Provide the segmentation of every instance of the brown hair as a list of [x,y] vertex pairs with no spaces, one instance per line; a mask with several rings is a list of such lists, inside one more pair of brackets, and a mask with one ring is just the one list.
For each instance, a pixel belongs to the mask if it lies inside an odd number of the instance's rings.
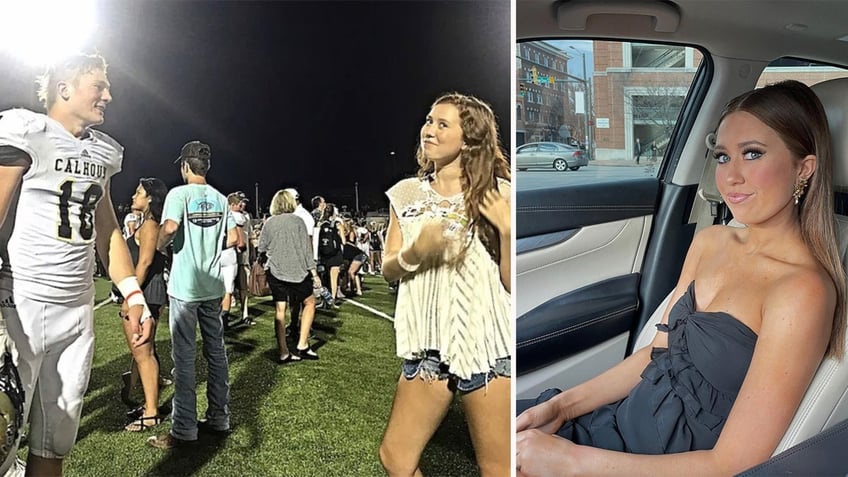
[[[460,163],[462,171],[461,181],[466,212],[472,226],[472,230],[477,233],[490,255],[497,263],[500,259],[500,249],[499,236],[493,225],[481,215],[479,207],[487,191],[498,188],[497,178],[510,180],[510,171],[508,162],[499,140],[495,115],[488,104],[472,96],[456,93],[450,93],[440,97],[433,103],[433,107],[440,104],[452,104],[458,109],[465,147],[460,152]],[[416,156],[419,166],[418,177],[424,179],[435,171],[434,163],[427,158],[419,144]],[[463,256],[469,244],[467,242],[459,258]]]
[[719,124],[732,112],[745,111],[756,117],[779,135],[791,153],[799,159],[811,154],[817,156],[816,169],[809,179],[809,188],[798,204],[802,237],[816,259],[827,272],[835,285],[837,297],[830,338],[825,357],[840,359],[844,354],[846,317],[846,277],[838,251],[833,197],[831,137],[824,108],[815,93],[804,84],[793,80],[787,80],[745,93],[731,100],[722,113]]

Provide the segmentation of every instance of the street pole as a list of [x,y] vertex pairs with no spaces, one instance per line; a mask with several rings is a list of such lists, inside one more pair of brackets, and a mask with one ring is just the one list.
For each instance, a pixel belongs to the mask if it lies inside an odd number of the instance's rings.
[[259,214],[259,184],[257,181],[255,184],[255,217],[260,219]]
[[358,214],[360,209],[359,206],[359,199],[358,186],[358,182],[355,182],[355,205],[357,214]]
[[592,158],[591,149],[591,135],[589,129],[589,116],[591,104],[590,98],[588,74],[586,62],[586,54],[573,46],[568,47],[581,55],[582,63],[582,72],[583,79],[582,83],[584,87],[584,140],[586,144],[587,151]]

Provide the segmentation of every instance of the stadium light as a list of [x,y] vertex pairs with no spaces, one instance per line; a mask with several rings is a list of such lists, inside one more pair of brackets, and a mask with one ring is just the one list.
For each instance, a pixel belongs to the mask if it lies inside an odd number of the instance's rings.
[[33,66],[44,66],[62,57],[81,50],[96,28],[95,0],[3,0],[3,27],[0,31],[0,47]]

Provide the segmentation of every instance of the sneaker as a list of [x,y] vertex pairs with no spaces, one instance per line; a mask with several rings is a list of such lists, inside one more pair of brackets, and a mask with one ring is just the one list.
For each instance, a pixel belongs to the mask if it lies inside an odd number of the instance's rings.
[[198,432],[206,434],[221,436],[225,436],[231,434],[232,432],[231,428],[221,429],[217,429],[212,426],[207,419],[202,419],[197,422]]
[[196,441],[183,440],[175,437],[169,433],[157,436],[151,436],[147,441],[148,445],[158,449],[167,450],[186,445],[192,444]]

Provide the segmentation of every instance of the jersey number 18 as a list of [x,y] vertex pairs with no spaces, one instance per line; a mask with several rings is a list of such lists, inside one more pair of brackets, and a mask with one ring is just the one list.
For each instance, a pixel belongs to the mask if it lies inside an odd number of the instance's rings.
[[92,184],[85,190],[81,201],[76,197],[72,197],[73,185],[76,183],[72,180],[66,180],[60,187],[61,193],[59,201],[59,212],[60,222],[58,226],[58,236],[63,239],[70,240],[72,237],[72,232],[69,214],[69,207],[72,200],[80,204],[79,217],[79,234],[83,240],[91,240],[94,230],[94,210],[99,200],[103,194],[103,188],[98,184]]

